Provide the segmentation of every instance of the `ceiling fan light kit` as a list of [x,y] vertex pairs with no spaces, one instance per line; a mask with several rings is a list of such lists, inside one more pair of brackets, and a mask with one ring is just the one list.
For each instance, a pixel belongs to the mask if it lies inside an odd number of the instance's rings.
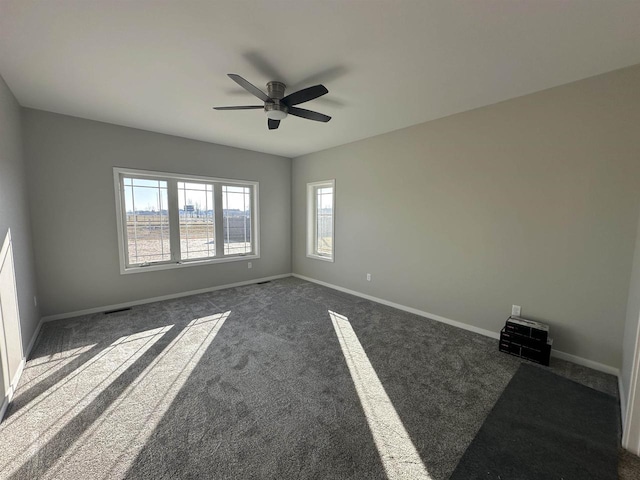
[[275,104],[266,104],[264,108],[265,112],[266,112],[267,118],[275,120],[281,120],[287,117],[287,109],[285,105]]
[[213,107],[217,110],[238,110],[259,109],[263,108],[266,113],[268,127],[270,130],[277,129],[281,120],[287,117],[288,114],[311,120],[322,122],[328,122],[332,117],[320,113],[300,108],[293,106],[312,100],[328,93],[328,90],[322,85],[317,85],[303,89],[285,96],[286,84],[276,81],[271,81],[267,83],[267,94],[256,87],[239,75],[235,74],[228,74],[229,77],[249,92],[264,102],[264,106],[243,106]]

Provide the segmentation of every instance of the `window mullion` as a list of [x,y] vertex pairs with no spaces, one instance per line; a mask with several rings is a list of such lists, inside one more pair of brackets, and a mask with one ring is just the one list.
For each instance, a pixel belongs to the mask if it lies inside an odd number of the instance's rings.
[[224,239],[223,224],[224,220],[223,209],[222,184],[218,183],[213,183],[214,193],[214,214],[215,222],[214,229],[215,239],[216,257],[220,258],[224,256]]
[[169,221],[170,243],[171,258],[173,262],[179,262],[181,258],[180,243],[179,207],[177,180],[173,179],[167,179],[168,199],[168,213]]

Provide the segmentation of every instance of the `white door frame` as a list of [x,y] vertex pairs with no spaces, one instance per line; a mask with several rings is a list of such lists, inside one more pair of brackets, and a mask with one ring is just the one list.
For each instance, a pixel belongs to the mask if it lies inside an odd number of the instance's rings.
[[13,303],[15,307],[15,319],[17,322],[17,341],[14,347],[19,347],[19,361],[17,365],[12,365],[7,337],[7,321],[11,321],[12,315],[8,320],[2,313],[2,305],[0,301],[0,343],[0,355],[2,355],[3,372],[4,382],[9,385],[5,390],[5,398],[0,399],[0,422],[10,401],[11,401],[24,366],[25,361],[22,340],[22,333],[17,293],[17,288],[15,276],[15,266],[13,260],[13,255],[11,233],[9,228],[0,251],[0,273],[8,265],[10,269],[11,279],[13,283],[13,302],[9,302],[9,304]]
[[0,373],[4,393],[3,398],[0,398],[0,422],[3,417],[9,402],[11,378],[10,377],[8,363],[7,347],[4,332],[4,325],[2,313],[2,306],[0,301],[0,363],[2,371]]
[[636,455],[640,455],[640,319],[639,319],[635,337],[635,344],[629,391],[627,395],[627,403],[625,419],[623,427],[622,447]]

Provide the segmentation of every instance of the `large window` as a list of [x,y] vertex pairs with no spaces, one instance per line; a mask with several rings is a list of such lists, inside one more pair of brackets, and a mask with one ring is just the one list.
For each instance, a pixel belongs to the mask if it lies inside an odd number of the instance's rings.
[[258,182],[253,182],[114,168],[121,272],[126,273],[179,267],[199,264],[259,258],[258,219]]
[[333,262],[334,258],[334,226],[335,192],[335,180],[321,181],[307,184],[307,257]]

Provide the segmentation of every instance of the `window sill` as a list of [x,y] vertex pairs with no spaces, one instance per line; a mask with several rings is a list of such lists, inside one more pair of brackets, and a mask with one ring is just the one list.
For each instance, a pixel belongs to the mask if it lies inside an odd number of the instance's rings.
[[334,261],[333,257],[324,256],[311,254],[307,254],[306,256],[313,259],[320,260],[333,263]]
[[162,263],[145,266],[120,267],[120,274],[134,274],[154,271],[165,270],[189,267],[210,265],[214,264],[231,262],[246,261],[260,258],[260,255],[256,254],[247,254],[228,257],[200,260],[195,260],[183,261],[176,263]]

